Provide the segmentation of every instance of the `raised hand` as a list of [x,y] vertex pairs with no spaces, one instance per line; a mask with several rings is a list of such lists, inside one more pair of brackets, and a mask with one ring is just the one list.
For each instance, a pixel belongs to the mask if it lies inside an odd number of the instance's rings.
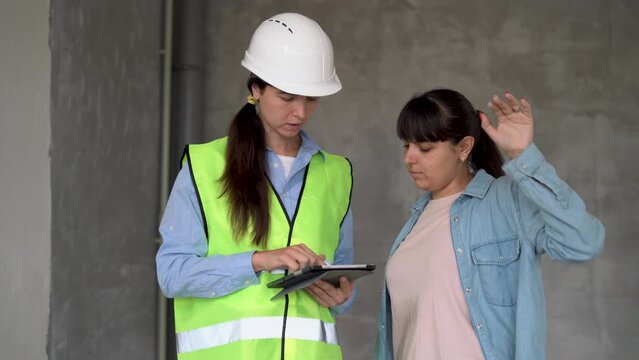
[[492,140],[512,159],[519,156],[533,140],[533,119],[531,106],[524,98],[518,99],[507,91],[503,99],[496,95],[494,95],[488,105],[495,115],[497,119],[497,126],[494,127],[486,115],[482,113],[480,114],[481,126]]
[[254,253],[252,257],[252,264],[255,271],[270,271],[276,269],[287,269],[290,271],[297,271],[307,266],[314,265],[323,265],[326,256],[316,254],[304,244],[298,244],[289,247],[266,251],[259,251]]

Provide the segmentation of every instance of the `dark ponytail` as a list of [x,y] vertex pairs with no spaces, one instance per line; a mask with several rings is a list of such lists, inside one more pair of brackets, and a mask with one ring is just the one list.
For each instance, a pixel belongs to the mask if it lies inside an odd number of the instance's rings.
[[469,158],[469,165],[474,170],[483,169],[492,176],[499,177],[505,175],[502,169],[503,161],[501,153],[494,142],[481,127],[479,112],[475,110],[470,101],[459,92],[448,89],[435,89],[413,97],[404,107],[400,113],[397,123],[397,133],[400,139],[411,142],[427,142],[450,141],[455,145],[466,136],[472,136],[475,140],[475,144]]
[[[502,168],[504,161],[500,151],[495,143],[488,135],[480,125],[478,135],[475,139],[475,144],[471,152],[469,160],[472,168],[476,170],[479,169],[483,169],[488,173],[494,177],[497,178],[504,175],[504,172]],[[480,111],[476,110],[475,112],[476,122],[481,124]]]
[[[267,169],[267,162],[265,152],[265,130],[253,104],[246,103],[236,115],[230,124],[226,154],[226,167],[220,180],[223,187],[222,196],[226,195],[230,207],[228,215],[234,237],[237,241],[247,234],[249,228],[252,228],[252,242],[255,246],[266,247],[269,233],[270,221],[268,181],[266,173]],[[253,85],[262,90],[268,85],[252,73],[247,82],[247,87],[252,94]]]

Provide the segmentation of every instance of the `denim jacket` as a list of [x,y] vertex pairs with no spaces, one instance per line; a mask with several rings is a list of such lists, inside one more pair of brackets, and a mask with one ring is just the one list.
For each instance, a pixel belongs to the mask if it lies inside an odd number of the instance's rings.
[[[453,204],[450,211],[450,227],[459,275],[466,299],[472,324],[479,340],[485,359],[490,360],[516,359],[545,360],[546,323],[544,297],[540,266],[541,254],[546,253],[553,259],[565,261],[585,261],[592,258],[602,250],[605,229],[598,219],[587,213],[582,199],[560,178],[535,145],[531,144],[520,156],[504,165],[505,176],[496,179],[482,170],[477,171],[465,190]],[[385,282],[381,303],[375,359],[393,359],[393,350],[391,301]],[[430,199],[429,192],[419,199],[413,208],[411,217],[401,230],[391,249],[390,257],[410,232]]]

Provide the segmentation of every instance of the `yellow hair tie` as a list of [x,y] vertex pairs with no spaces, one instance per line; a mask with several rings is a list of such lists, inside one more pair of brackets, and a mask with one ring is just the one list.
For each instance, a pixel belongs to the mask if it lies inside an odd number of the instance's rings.
[[256,105],[258,101],[253,96],[249,95],[248,97],[247,95],[247,101],[249,104]]

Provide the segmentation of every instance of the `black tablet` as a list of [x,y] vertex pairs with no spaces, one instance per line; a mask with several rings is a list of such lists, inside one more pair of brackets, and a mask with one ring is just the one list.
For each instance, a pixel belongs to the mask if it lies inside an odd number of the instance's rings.
[[311,280],[307,286],[320,279],[331,283],[336,286],[339,285],[339,278],[343,276],[347,277],[351,281],[371,273],[375,270],[375,264],[355,264],[351,265],[318,265],[306,267],[299,271],[291,273],[266,285],[270,288],[288,288],[305,282]]

